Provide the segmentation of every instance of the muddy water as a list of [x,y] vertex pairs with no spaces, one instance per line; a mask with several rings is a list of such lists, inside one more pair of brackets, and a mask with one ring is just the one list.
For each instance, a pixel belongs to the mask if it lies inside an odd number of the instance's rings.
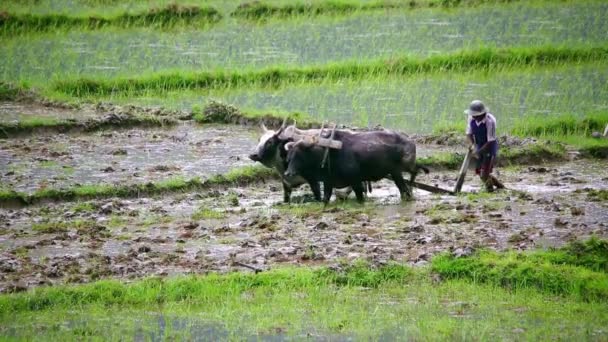
[[94,117],[99,114],[91,109],[85,109],[75,110],[44,106],[34,103],[24,103],[0,101],[0,122],[5,123],[31,119],[32,118],[44,118],[60,120],[83,120]]
[[[592,236],[608,238],[608,202],[594,201],[587,189],[608,189],[606,162],[577,161],[564,164],[542,165],[527,168],[498,170],[508,190],[486,195],[439,196],[416,189],[416,201],[401,203],[395,185],[388,181],[377,182],[365,206],[357,206],[352,199],[346,204],[335,203],[326,208],[314,203],[281,205],[282,190],[278,180],[242,188],[220,188],[198,193],[187,193],[148,198],[99,200],[82,203],[63,203],[12,210],[0,210],[0,265],[4,271],[0,275],[0,290],[69,282],[86,282],[102,277],[135,278],[153,275],[168,275],[211,271],[248,270],[237,264],[242,263],[263,269],[282,264],[331,264],[339,260],[366,259],[377,264],[392,260],[423,266],[436,253],[446,251],[465,253],[475,248],[486,247],[500,250],[508,248],[524,249],[562,245],[571,240]],[[420,182],[452,188],[455,172],[436,172],[419,178]],[[470,175],[465,184],[465,192],[479,191],[479,180]],[[310,191],[305,186],[294,193],[294,203],[306,199]],[[49,222],[62,222],[59,231],[48,231]]]
[[169,129],[136,129],[103,131],[85,135],[64,135],[28,137],[18,139],[0,140],[0,175],[3,183],[18,190],[30,193],[45,187],[67,187],[79,184],[114,184],[137,183],[166,179],[175,176],[181,176],[186,178],[205,177],[218,173],[224,173],[235,167],[252,164],[248,157],[257,143],[258,132],[238,126],[207,126],[203,127],[189,123],[185,123]]

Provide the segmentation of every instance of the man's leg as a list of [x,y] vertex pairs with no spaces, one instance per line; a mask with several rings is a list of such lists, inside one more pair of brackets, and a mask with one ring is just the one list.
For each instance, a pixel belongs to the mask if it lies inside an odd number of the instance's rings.
[[481,164],[480,175],[482,182],[486,188],[487,192],[493,192],[494,188],[493,183],[494,185],[493,178],[495,178],[491,175],[492,169],[492,164],[493,158],[490,156],[484,156]]

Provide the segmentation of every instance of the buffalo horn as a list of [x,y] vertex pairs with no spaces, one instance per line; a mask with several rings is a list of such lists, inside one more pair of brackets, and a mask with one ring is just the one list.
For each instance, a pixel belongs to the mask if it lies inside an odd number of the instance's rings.
[[283,131],[285,129],[287,120],[289,118],[285,117],[280,128],[277,132],[276,135],[280,135]]

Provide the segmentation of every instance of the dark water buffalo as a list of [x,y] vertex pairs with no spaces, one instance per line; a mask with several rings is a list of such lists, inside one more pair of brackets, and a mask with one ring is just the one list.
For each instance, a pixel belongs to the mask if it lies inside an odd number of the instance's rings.
[[287,152],[284,146],[290,142],[294,142],[293,138],[286,138],[281,134],[287,129],[293,129],[303,135],[318,135],[320,130],[316,129],[306,130],[298,130],[293,126],[286,127],[284,122],[282,126],[276,131],[267,129],[262,123],[263,134],[260,138],[257,146],[254,152],[248,156],[250,159],[261,163],[267,167],[276,169],[281,175],[284,193],[284,202],[289,203],[293,189],[305,183],[309,184],[316,200],[321,201],[320,187],[318,181],[308,182],[302,177],[296,176],[286,178],[285,173],[287,166]]
[[300,176],[309,182],[315,182],[324,181],[324,202],[328,203],[334,188],[352,186],[358,201],[362,203],[364,190],[362,183],[368,181],[377,181],[383,178],[390,177],[395,183],[399,189],[402,198],[412,198],[412,191],[409,185],[404,181],[402,173],[407,171],[411,176],[409,181],[413,182],[420,169],[428,173],[427,169],[416,164],[416,145],[401,134],[387,130],[383,131],[363,132],[336,131],[333,139],[341,141],[343,145],[341,149],[330,149],[324,167],[322,165],[325,152],[325,148],[304,140],[286,144],[288,165],[284,177]]
[[[285,172],[287,168],[287,153],[285,146],[287,143],[294,142],[294,138],[288,138],[286,133],[290,131],[300,136],[319,136],[328,137],[330,133],[319,129],[315,129],[301,130],[296,128],[295,125],[285,126],[285,121],[282,126],[276,131],[268,129],[262,124],[263,133],[254,152],[248,156],[250,159],[261,163],[267,167],[276,169],[281,175],[284,193],[284,202],[289,204],[292,190],[307,182],[310,186],[314,196],[317,201],[321,201],[321,197],[319,181],[309,181],[300,176],[286,176]],[[338,197],[347,197],[351,191],[350,187],[336,192]],[[371,191],[371,186],[369,183],[366,187]]]

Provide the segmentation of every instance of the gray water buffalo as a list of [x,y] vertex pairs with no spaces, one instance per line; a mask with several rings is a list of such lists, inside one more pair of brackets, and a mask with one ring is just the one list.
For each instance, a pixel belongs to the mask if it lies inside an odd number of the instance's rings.
[[324,202],[328,203],[334,189],[348,186],[352,187],[359,202],[364,202],[363,194],[365,190],[362,184],[367,181],[377,181],[383,178],[391,178],[399,189],[402,199],[412,197],[411,187],[404,181],[402,173],[406,172],[410,173],[410,181],[414,182],[416,176],[421,169],[428,174],[428,170],[416,163],[416,145],[400,133],[389,131],[356,132],[336,130],[334,139],[342,142],[342,149],[330,149],[325,163],[322,167],[325,152],[325,148],[305,140],[287,143],[285,147],[288,151],[286,177],[301,177],[310,183],[317,183],[321,180],[324,184]]
[[[305,183],[309,184],[316,200],[321,202],[321,197],[319,181],[308,181],[304,178],[299,176],[286,176],[285,172],[287,168],[287,153],[285,146],[287,143],[294,142],[294,139],[283,133],[288,132],[293,133],[298,136],[318,136],[329,137],[330,132],[327,130],[316,129],[300,130],[294,126],[296,125],[286,126],[284,121],[282,125],[277,131],[267,129],[262,123],[263,134],[260,138],[255,150],[249,157],[251,160],[259,162],[267,167],[276,169],[281,176],[284,193],[284,203],[290,203],[292,190]],[[349,186],[336,194],[340,197],[347,197],[351,190]],[[368,184],[364,187],[371,192],[371,184]],[[288,135],[293,137],[293,134]]]

